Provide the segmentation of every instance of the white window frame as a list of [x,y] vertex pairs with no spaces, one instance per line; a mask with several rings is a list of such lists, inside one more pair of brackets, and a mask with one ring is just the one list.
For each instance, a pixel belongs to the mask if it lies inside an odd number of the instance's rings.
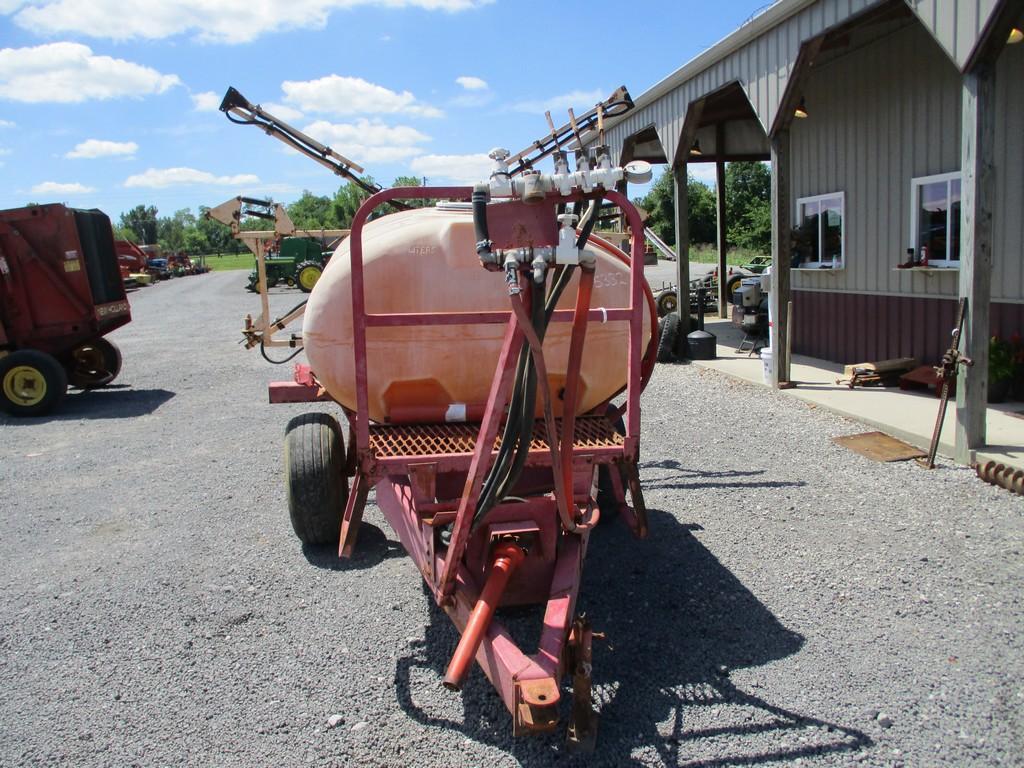
[[[823,233],[819,230],[818,247],[818,260],[810,265],[801,264],[801,266],[792,268],[800,270],[819,270],[824,269],[832,271],[845,269],[846,261],[845,228],[846,221],[845,202],[845,192],[839,191],[830,193],[797,198],[795,212],[796,216],[795,227],[801,226],[802,222],[801,210],[804,204],[839,198],[840,202],[841,228],[840,239],[840,259],[838,264],[834,261],[828,262],[822,261],[822,249],[824,245]],[[819,213],[819,227],[822,227],[822,219]]]
[[[941,182],[945,182],[947,186],[947,201],[949,197],[949,182],[960,179],[962,191],[962,172],[958,170],[950,172],[921,177],[911,178],[911,199],[910,203],[911,219],[908,248],[912,249],[916,255],[919,247],[917,242],[919,233],[919,194],[920,188],[926,185]],[[958,269],[961,261],[948,258],[951,251],[952,241],[948,235],[951,230],[952,218],[952,205],[947,211],[947,249],[944,258],[938,259],[929,254],[929,267]]]

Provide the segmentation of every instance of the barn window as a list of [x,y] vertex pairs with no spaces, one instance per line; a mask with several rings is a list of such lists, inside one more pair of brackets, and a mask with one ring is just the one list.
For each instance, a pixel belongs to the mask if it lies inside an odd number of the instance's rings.
[[912,216],[910,233],[913,239],[910,245],[918,256],[926,255],[929,266],[959,268],[960,256],[961,175],[960,171],[912,179],[911,209]]
[[804,269],[841,269],[844,265],[844,230],[845,214],[844,207],[845,197],[843,192],[799,198],[796,205],[797,221],[793,233],[794,244],[792,267]]

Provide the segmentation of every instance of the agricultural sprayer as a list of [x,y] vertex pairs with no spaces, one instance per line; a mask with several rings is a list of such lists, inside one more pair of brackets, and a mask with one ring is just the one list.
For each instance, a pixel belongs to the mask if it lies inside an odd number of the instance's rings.
[[[307,545],[337,542],[342,558],[353,554],[369,490],[432,593],[461,634],[442,681],[446,688],[459,690],[476,660],[512,714],[514,733],[554,730],[558,722],[563,678],[572,676],[571,744],[592,746],[597,724],[590,697],[592,629],[576,608],[588,539],[601,518],[596,496],[598,473],[606,474],[620,518],[642,539],[648,530],[638,473],[641,392],[654,365],[655,304],[643,276],[643,223],[621,188],[650,179],[650,165],[638,162],[615,168],[605,148],[577,152],[574,172],[561,143],[600,128],[603,116],[630,108],[626,91],[557,130],[518,155],[494,149],[491,178],[475,187],[402,187],[374,191],[355,214],[349,238],[340,245],[305,306],[276,321],[245,322],[247,345],[303,347],[310,364],[296,366],[295,381],[270,385],[271,402],[334,400],[347,418],[347,447],[338,420],[324,412],[311,413],[291,420],[285,450],[290,516],[296,533]],[[345,176],[352,163],[252,105],[232,88],[221,107],[234,121],[258,125]],[[495,614],[503,606],[539,605],[542,625],[535,654],[522,650]],[[635,235],[629,256],[592,234],[602,199],[618,205]],[[402,210],[368,221],[378,207],[426,197],[441,201],[434,207]],[[274,333],[302,314],[302,333],[275,340]],[[543,155],[554,155],[554,173],[540,173],[533,165]]]

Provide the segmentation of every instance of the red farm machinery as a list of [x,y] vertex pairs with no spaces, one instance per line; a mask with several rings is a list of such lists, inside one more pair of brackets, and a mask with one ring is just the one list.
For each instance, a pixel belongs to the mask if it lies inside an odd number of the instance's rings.
[[103,336],[130,321],[130,309],[122,279],[110,221],[106,215],[97,210],[76,210],[57,203],[0,211],[0,408],[15,416],[41,416],[59,405],[70,385],[82,388],[100,387],[111,382],[121,369],[121,351]]
[[[349,238],[340,245],[305,306],[276,321],[245,324],[247,346],[304,348],[310,365],[296,365],[294,381],[270,384],[270,402],[335,401],[347,419],[346,431],[332,415],[321,411],[293,418],[286,435],[285,459],[291,524],[304,544],[337,543],[340,557],[352,556],[369,492],[422,575],[428,591],[461,633],[441,682],[450,690],[460,690],[475,661],[507,706],[515,734],[554,730],[558,724],[564,677],[573,680],[569,744],[582,748],[593,747],[597,722],[591,701],[591,626],[576,606],[589,538],[599,521],[598,478],[603,477],[617,514],[639,539],[648,534],[639,476],[640,395],[655,365],[657,312],[643,273],[644,239],[641,218],[622,191],[626,183],[649,180],[651,167],[642,161],[614,167],[604,146],[577,153],[573,172],[561,144],[603,127],[602,118],[632,106],[624,88],[603,104],[556,130],[517,155],[494,149],[491,179],[473,187],[402,187],[374,191],[355,214]],[[345,177],[353,164],[248,102],[232,88],[220,107],[235,122],[259,126]],[[536,606],[541,625],[536,652],[524,652],[495,612],[508,606]],[[628,255],[592,234],[605,199],[619,207],[633,234]],[[273,334],[302,315],[302,333],[278,340]],[[404,210],[403,200],[441,200],[435,207]],[[532,164],[553,154],[555,173],[541,174]],[[399,212],[378,215],[389,204]]]

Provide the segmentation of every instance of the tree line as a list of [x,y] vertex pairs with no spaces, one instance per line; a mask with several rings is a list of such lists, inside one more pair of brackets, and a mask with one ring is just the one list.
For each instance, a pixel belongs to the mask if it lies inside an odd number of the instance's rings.
[[[163,250],[190,254],[237,253],[244,251],[245,247],[231,236],[230,228],[206,216],[209,206],[200,206],[195,214],[188,208],[182,209],[169,216],[160,216],[156,206],[140,204],[122,214],[114,232],[117,238],[143,245],[157,244]],[[349,229],[355,213],[370,194],[356,184],[347,183],[340,186],[333,196],[319,196],[306,189],[297,200],[286,207],[289,216],[297,229],[317,230],[324,229]],[[246,218],[240,223],[243,230],[258,230],[271,228],[271,223],[259,218]],[[401,176],[395,179],[393,186],[418,186],[424,181],[418,178]],[[408,201],[413,206],[425,205],[427,201]],[[375,183],[371,177],[363,177],[371,186]]]
[[[756,162],[728,162],[725,173],[725,194],[727,229],[726,238],[729,246],[765,253],[770,252],[771,236],[770,171],[764,163]],[[652,229],[669,245],[675,245],[674,204],[674,179],[671,169],[666,169],[646,195],[632,202],[648,213],[647,226]],[[716,194],[712,188],[688,175],[687,183],[689,210],[688,218],[691,245],[717,242],[717,229]]]
[[[141,244],[157,244],[164,250],[191,253],[239,253],[245,248],[232,237],[228,227],[204,216],[209,207],[200,206],[196,215],[188,208],[179,210],[170,216],[159,216],[156,206],[138,205],[121,215],[116,231],[117,237]],[[726,165],[725,190],[727,218],[727,239],[729,246],[766,253],[770,250],[771,228],[770,203],[770,172],[765,164],[758,162],[733,162]],[[289,216],[297,229],[348,229],[359,206],[370,195],[354,183],[345,183],[332,196],[316,195],[307,190],[294,202],[287,206]],[[644,197],[632,201],[648,213],[647,225],[669,245],[675,245],[673,176],[668,168]],[[687,181],[689,204],[690,244],[715,243],[717,236],[716,198],[713,189],[691,177]],[[392,186],[419,186],[425,179],[403,176],[395,179]],[[256,218],[243,220],[242,229],[267,229],[268,222]],[[426,205],[431,201],[408,201],[412,205]],[[366,177],[366,181],[373,185],[373,178]]]

